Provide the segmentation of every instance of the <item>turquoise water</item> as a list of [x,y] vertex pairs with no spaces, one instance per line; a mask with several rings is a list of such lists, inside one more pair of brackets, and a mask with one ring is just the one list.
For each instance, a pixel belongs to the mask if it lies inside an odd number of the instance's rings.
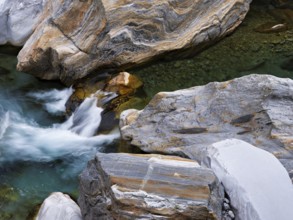
[[[27,94],[41,90],[64,89],[60,83],[40,81],[29,75],[15,71],[16,57],[14,56],[0,54],[0,93],[0,118],[4,118],[6,111],[14,112],[18,115],[9,115],[14,121],[14,131],[11,127],[3,136],[6,142],[0,140],[0,220],[13,219],[30,219],[35,207],[40,204],[52,191],[60,191],[69,193],[76,198],[78,193],[77,189],[78,173],[84,168],[86,161],[90,159],[96,150],[101,150],[105,145],[98,143],[88,143],[92,138],[75,136],[69,137],[79,141],[75,144],[57,135],[65,131],[55,132],[52,128],[52,124],[60,124],[66,120],[63,114],[52,114],[45,110],[44,104],[50,100],[40,100]],[[161,61],[141,68],[129,71],[138,75],[144,82],[144,87],[149,99],[156,93],[160,91],[170,91],[205,84],[211,81],[223,81],[253,73],[277,75],[275,76],[293,78],[293,32],[291,20],[282,20],[281,12],[275,13],[260,1],[254,3],[252,8],[244,22],[233,34],[193,58],[168,62]],[[274,33],[260,33],[255,31],[259,26],[271,22],[276,24],[285,22],[289,25],[286,31]],[[110,147],[103,149],[107,151],[115,151],[115,143]],[[42,154],[31,150],[35,148],[40,149]],[[44,157],[45,153],[51,155],[49,159]],[[28,125],[27,129],[22,129],[24,125]],[[22,148],[15,148],[18,143]],[[73,150],[77,155],[70,154]],[[1,131],[2,121],[0,125],[0,137]]]
[[119,136],[118,131],[105,135],[94,135],[100,123],[102,109],[96,107],[96,97],[87,98],[69,118],[65,118],[65,102],[72,92],[72,88],[64,88],[59,83],[40,81],[33,77],[15,70],[16,62],[16,57],[0,54],[0,92],[0,211],[0,220],[10,219],[17,220],[30,219],[36,207],[52,192],[58,191],[69,193],[73,198],[77,198],[78,182],[78,175],[84,168],[88,160],[92,159],[96,151],[102,151]]

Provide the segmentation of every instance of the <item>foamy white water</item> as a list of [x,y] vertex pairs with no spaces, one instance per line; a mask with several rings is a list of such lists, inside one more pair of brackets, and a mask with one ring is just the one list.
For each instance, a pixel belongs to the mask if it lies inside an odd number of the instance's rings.
[[[42,127],[33,120],[28,118],[24,118],[19,112],[11,111],[5,112],[0,119],[1,123],[0,130],[0,162],[11,161],[49,161],[69,157],[79,157],[93,153],[102,146],[111,142],[119,137],[119,130],[107,135],[100,135],[94,136],[101,122],[101,114],[103,109],[97,107],[97,97],[89,97],[83,102],[70,117],[68,120],[60,124],[55,124],[49,127]],[[65,106],[63,109],[59,106],[61,102],[65,105],[64,96],[68,98],[69,90],[63,90],[61,91],[55,90],[48,92],[34,93],[34,96],[45,102],[44,105],[48,111],[48,106],[52,106],[58,98],[57,107],[51,108],[53,113],[65,111]],[[55,98],[47,98],[49,93]]]
[[97,107],[97,98],[95,97],[88,97],[90,98],[86,98],[83,102],[70,117],[67,121],[62,124],[54,126],[58,128],[65,130],[69,130],[75,133],[81,135],[79,136],[89,137],[93,136],[96,132],[100,124],[101,120],[101,114],[103,110],[102,108]]
[[46,111],[47,111],[52,114],[56,114],[57,115],[65,112],[65,104],[68,99],[72,94],[74,90],[73,89],[71,86],[70,88],[66,88],[62,90],[53,89],[48,91],[34,92],[28,93],[28,96],[36,99],[40,101],[42,101]]

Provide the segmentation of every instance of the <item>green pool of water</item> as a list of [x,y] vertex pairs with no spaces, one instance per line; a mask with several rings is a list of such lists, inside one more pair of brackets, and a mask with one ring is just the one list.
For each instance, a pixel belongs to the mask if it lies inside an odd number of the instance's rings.
[[[191,59],[187,59],[168,62],[159,62],[149,65],[142,69],[135,69],[131,71],[137,75],[144,81],[146,93],[151,97],[158,92],[163,91],[171,91],[205,84],[212,81],[223,81],[253,73],[275,75],[281,77],[293,78],[293,25],[290,20],[282,21],[280,12],[269,9],[268,1],[255,1],[252,5],[251,9],[243,23],[236,30],[232,35],[228,36],[216,44]],[[278,24],[288,22],[289,30],[278,33],[259,33],[255,31],[256,27],[271,22]],[[277,16],[272,15],[277,12]]]
[[[251,10],[242,25],[231,35],[193,58],[168,62],[162,61],[147,65],[142,68],[129,71],[139,76],[144,82],[144,87],[149,99],[159,91],[170,91],[205,84],[212,81],[223,81],[253,73],[277,75],[275,76],[293,78],[293,30],[288,20],[288,30],[277,33],[259,33],[255,31],[256,28],[268,22],[282,23],[279,17],[274,15],[262,1],[254,2]],[[48,163],[36,162],[21,162],[0,164],[0,220],[13,219],[30,219],[35,207],[39,204],[53,191],[60,191],[69,193],[77,198],[77,174],[71,175],[67,174],[70,162],[61,158]],[[38,81],[34,77],[15,71],[16,56],[0,55],[0,67],[5,68],[0,71],[0,105],[15,105],[10,107],[21,111],[26,118],[32,118],[38,123],[45,126],[62,121],[63,117],[54,117],[43,110],[40,104],[28,98],[25,93],[41,89],[62,88],[59,83]]]

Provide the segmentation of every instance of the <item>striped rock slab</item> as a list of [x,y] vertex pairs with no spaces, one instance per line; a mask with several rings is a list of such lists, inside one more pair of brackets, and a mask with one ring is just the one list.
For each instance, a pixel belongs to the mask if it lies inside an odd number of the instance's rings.
[[90,0],[86,1],[57,0],[48,1],[43,10],[39,24],[34,32],[24,46],[18,57],[18,69],[44,79],[58,79],[67,84],[71,84],[75,81],[88,75],[106,71],[126,69],[139,65],[155,58],[180,57],[188,56],[198,52],[232,32],[242,21],[249,9],[250,0],[233,0],[199,1],[182,0],[178,1],[170,0],[126,0],[122,1],[114,0]]
[[90,161],[87,168],[83,172],[80,177],[80,196],[78,200],[84,220],[97,219],[193,219],[197,220],[202,219],[220,219],[223,194],[223,190],[216,177],[210,169],[201,167],[197,162],[191,160],[173,156],[164,156],[151,154],[147,155],[140,155],[116,153],[108,154],[98,153],[94,160]]

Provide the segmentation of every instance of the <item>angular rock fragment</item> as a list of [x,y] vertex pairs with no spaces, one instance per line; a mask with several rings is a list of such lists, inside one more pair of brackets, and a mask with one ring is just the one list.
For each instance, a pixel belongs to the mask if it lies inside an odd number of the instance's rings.
[[111,154],[106,154],[98,153],[95,159],[89,162],[88,166],[80,176],[80,196],[78,201],[81,208],[84,220],[97,219],[200,219],[204,220],[209,219],[220,219],[223,196],[222,188],[217,179],[211,170],[200,166],[197,162],[186,159],[171,156],[151,155]]
[[293,175],[293,96],[293,80],[289,79],[283,79],[267,75],[250,75],[229,81],[220,83],[216,82],[210,83],[204,86],[199,86],[173,92],[164,92],[158,93],[142,111],[137,111],[133,110],[122,113],[120,125],[123,138],[130,141],[134,145],[140,147],[143,151],[150,152],[160,152],[166,154],[175,154],[180,155],[201,161],[202,157],[202,150],[211,144],[229,138],[235,138],[243,140],[253,145],[270,152],[276,156],[286,168],[292,179]]

